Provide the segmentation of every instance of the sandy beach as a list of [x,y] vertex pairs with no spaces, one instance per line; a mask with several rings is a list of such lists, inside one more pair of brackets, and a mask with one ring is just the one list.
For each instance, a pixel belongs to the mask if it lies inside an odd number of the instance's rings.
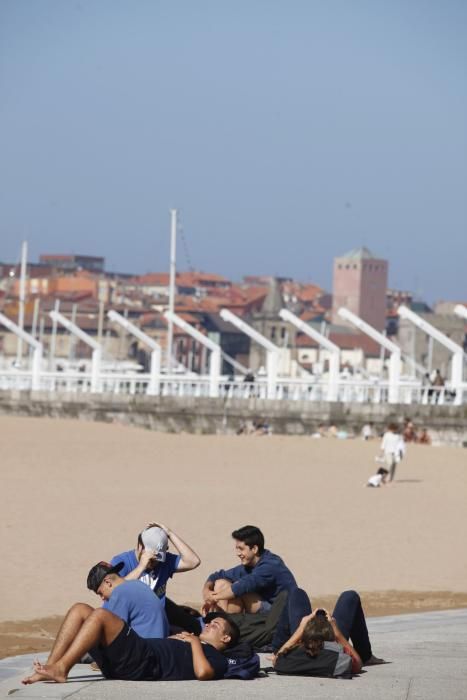
[[236,564],[229,532],[245,523],[261,526],[270,549],[283,557],[314,601],[327,602],[343,589],[355,588],[361,592],[369,614],[467,606],[467,558],[464,553],[467,530],[467,452],[461,449],[409,446],[407,458],[399,465],[394,485],[380,489],[363,488],[369,475],[374,472],[378,442],[290,437],[244,437],[159,434],[125,426],[47,419],[0,417],[2,456],[1,521],[2,561],[8,565],[0,584],[0,655],[47,649],[61,614],[77,600],[97,605],[98,599],[86,590],[86,573],[94,563],[134,546],[137,532],[151,519],[165,523],[195,548],[203,562],[195,572],[176,575],[169,585],[170,596],[179,602],[199,602],[202,584],[212,569]]

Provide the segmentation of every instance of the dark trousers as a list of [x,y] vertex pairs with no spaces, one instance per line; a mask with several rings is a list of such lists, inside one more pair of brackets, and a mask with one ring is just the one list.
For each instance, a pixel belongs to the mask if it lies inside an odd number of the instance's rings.
[[271,645],[274,653],[286,642],[297,628],[300,623],[302,618],[312,612],[311,603],[309,598],[305,591],[299,588],[296,588],[289,591],[288,596],[275,630]]
[[397,462],[395,456],[393,456],[390,466],[389,473],[389,480],[391,483],[394,479],[397,465]]
[[183,607],[178,605],[166,597],[165,605],[165,609],[168,621],[171,628],[176,628],[193,633],[198,637],[201,632],[201,626],[198,618],[186,611]]
[[334,610],[333,615],[341,632],[346,638],[351,640],[353,646],[356,650],[364,663],[372,656],[372,651],[366,622],[359,594],[356,591],[350,590],[341,593],[336,603]]
[[[346,639],[350,639],[354,647],[364,662],[368,660],[372,654],[368,631],[359,594],[354,591],[350,590],[341,593],[336,603],[333,614],[339,628]],[[311,603],[306,593],[301,589],[297,588],[289,592],[288,598],[275,632],[272,644],[273,652],[277,651],[290,637],[297,628],[302,618],[312,612]]]

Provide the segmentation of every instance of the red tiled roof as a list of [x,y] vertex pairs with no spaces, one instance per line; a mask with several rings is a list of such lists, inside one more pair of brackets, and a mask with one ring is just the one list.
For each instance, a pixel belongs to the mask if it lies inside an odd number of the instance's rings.
[[294,282],[284,282],[281,286],[282,293],[296,296],[298,300],[302,301],[304,303],[310,302],[315,300],[324,294],[324,290],[318,286],[313,284],[305,284]]
[[134,284],[144,286],[168,286],[170,278],[169,273],[162,272],[164,273],[149,273],[132,278],[127,281],[131,284]]
[[178,285],[193,286],[202,286],[204,282],[215,282],[227,284],[230,284],[230,280],[218,274],[212,273],[197,272],[193,271],[194,272],[181,272],[177,274],[176,280]]
[[184,312],[176,314],[181,318],[181,319],[188,323],[192,325],[196,325],[200,323],[198,317],[192,314],[188,313],[182,313]]
[[304,302],[311,301],[315,300],[323,294],[323,290],[319,287],[311,284],[303,286],[298,292],[297,295],[298,299]]

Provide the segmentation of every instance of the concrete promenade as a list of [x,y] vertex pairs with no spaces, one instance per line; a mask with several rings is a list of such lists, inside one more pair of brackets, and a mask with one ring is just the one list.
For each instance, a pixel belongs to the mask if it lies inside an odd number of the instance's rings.
[[[325,700],[465,700],[467,696],[467,609],[376,618],[369,618],[368,623],[374,653],[392,662],[383,666],[371,667],[359,676],[349,680],[316,678],[282,677],[272,674],[249,682],[239,681],[157,683],[106,681],[83,665],[75,667],[68,682],[64,684],[39,683],[32,686],[22,686],[20,680],[31,669],[32,655],[9,658],[0,661],[0,698],[46,698],[53,700],[72,698],[76,700],[138,700],[148,698],[165,698],[199,700],[209,699],[260,698],[271,700],[292,697],[297,700]],[[266,657],[262,655],[262,667],[270,665]]]

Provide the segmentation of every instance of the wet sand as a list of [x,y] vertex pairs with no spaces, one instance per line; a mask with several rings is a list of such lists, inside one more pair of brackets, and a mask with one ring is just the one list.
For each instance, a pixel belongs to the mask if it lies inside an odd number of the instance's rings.
[[246,523],[258,524],[265,533],[268,547],[282,556],[316,603],[332,602],[338,592],[349,587],[361,591],[369,615],[467,606],[467,560],[464,543],[467,532],[467,451],[460,449],[409,445],[407,457],[398,468],[394,485],[380,489],[363,488],[369,475],[375,471],[378,442],[319,440],[303,437],[252,437],[165,435],[124,426],[49,419],[0,417],[0,433],[2,440],[2,487],[0,492],[2,559],[7,568],[0,582],[0,656],[48,648],[60,617],[70,604],[79,600],[96,605],[98,599],[85,589],[86,572],[96,562],[133,547],[138,530],[151,520],[164,522],[195,548],[202,560],[202,566],[193,572],[176,575],[169,585],[170,596],[178,601],[199,601],[202,584],[212,569],[235,564],[230,531]]

